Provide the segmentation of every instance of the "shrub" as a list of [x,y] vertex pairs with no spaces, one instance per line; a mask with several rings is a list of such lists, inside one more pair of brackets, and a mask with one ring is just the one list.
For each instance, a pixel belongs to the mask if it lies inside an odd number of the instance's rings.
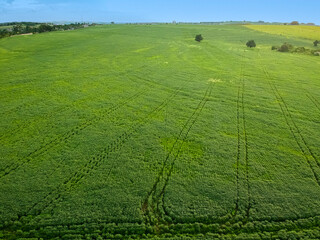
[[314,46],[315,46],[319,45],[317,44],[320,43],[320,41],[317,40],[313,42]]
[[256,44],[254,40],[249,40],[246,44],[246,46],[252,48],[252,47],[256,47]]
[[302,53],[306,51],[307,50],[303,47],[299,47],[295,49],[295,52]]
[[276,46],[272,46],[271,49],[272,50],[278,50],[280,48]]
[[291,44],[285,43],[278,49],[278,51],[283,52],[289,52],[289,49],[290,51],[293,47]]
[[21,231],[20,229],[16,231],[16,235],[19,237],[23,237],[24,234],[22,230]]
[[203,38],[201,34],[197,34],[199,35],[196,35],[195,40],[199,42],[200,42],[204,39]]

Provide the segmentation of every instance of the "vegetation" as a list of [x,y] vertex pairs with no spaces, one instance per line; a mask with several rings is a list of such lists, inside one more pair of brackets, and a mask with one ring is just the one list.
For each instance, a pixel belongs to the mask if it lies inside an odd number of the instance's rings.
[[278,51],[283,52],[290,52],[288,51],[293,49],[293,45],[292,45],[288,43],[285,43],[282,45],[281,46],[278,50]]
[[201,34],[197,35],[196,34],[195,40],[199,42],[200,42],[204,39],[203,38]]
[[[285,37],[294,38],[301,38],[310,40],[319,39],[320,39],[320,33],[319,26],[315,26],[289,25],[247,25],[244,27],[262,32],[279,35]],[[287,41],[289,40],[285,38],[284,38],[282,42]],[[307,41],[305,41],[305,45],[307,46]]]
[[246,46],[252,48],[252,47],[256,47],[256,44],[254,40],[249,40],[246,44]]
[[272,45],[271,50],[278,50],[280,52],[287,52],[303,54],[314,55],[318,56],[318,53],[320,50],[316,49],[313,49],[313,50],[303,47],[295,47],[292,45],[288,43],[285,43],[279,47],[275,46],[273,46]]
[[[303,36],[288,37],[257,31],[243,26],[163,25],[110,25],[68,31],[0,39],[0,110],[1,114],[0,125],[0,239],[225,239],[320,239],[320,233],[320,107],[319,58],[303,54],[285,54],[270,50],[270,46],[289,41],[295,48],[306,47],[312,43]],[[246,39],[253,39],[260,44],[254,51],[249,51],[245,45]],[[207,39],[201,44],[194,42],[194,35],[200,31]]]
[[5,26],[3,27],[12,26],[18,25],[29,26],[36,26],[41,24],[42,23],[32,22],[8,22],[4,23],[0,23],[0,26]]
[[313,43],[316,48],[319,42],[320,44],[320,41],[317,40],[313,42]]
[[7,25],[1,25],[3,26],[7,26],[7,28],[4,28],[0,29],[0,38],[7,37],[14,35],[27,34],[32,33],[30,34],[55,31],[68,30],[72,30],[82,28],[88,24],[75,23],[75,24],[56,25],[50,24],[41,24],[25,22],[18,23],[12,22],[14,23],[7,23]]
[[289,24],[292,25],[299,25],[299,22],[297,21],[293,21]]

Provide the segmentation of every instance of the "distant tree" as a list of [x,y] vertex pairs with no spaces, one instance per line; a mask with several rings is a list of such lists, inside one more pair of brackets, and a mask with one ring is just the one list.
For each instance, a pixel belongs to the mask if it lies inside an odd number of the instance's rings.
[[0,28],[0,38],[2,38],[7,37],[11,35],[11,32],[10,32],[6,29],[1,30]]
[[27,33],[31,33],[33,31],[32,26],[31,28],[28,24],[25,29],[26,34]]
[[313,42],[314,46],[315,46],[319,45],[317,44],[320,43],[320,41],[317,40]]
[[256,47],[256,44],[254,40],[249,40],[246,44],[246,46],[252,48],[252,47]]
[[297,21],[293,21],[289,24],[292,25],[299,25],[299,22]]
[[13,31],[14,34],[19,34],[23,33],[23,29],[22,25],[17,25],[15,26],[14,26],[12,31]]
[[199,42],[200,42],[204,39],[203,38],[201,34],[197,35],[196,34],[195,40]]
[[38,31],[39,33],[52,31],[54,28],[51,26],[47,24],[42,24],[38,27]]

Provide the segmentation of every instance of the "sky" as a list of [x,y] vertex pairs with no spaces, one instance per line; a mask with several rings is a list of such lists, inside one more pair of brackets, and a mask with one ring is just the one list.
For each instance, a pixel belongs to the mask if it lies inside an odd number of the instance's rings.
[[320,25],[320,18],[319,14],[320,4],[320,0],[87,0],[0,0],[0,22],[21,21],[46,22],[62,21],[81,22],[114,22],[118,23],[133,22],[205,22],[228,21],[252,21],[281,22],[290,22],[295,20],[300,22],[307,23],[311,22]]

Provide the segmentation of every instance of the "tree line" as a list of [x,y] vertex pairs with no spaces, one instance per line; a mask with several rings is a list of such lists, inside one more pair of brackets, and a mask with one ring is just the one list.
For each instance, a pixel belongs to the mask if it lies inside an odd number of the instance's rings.
[[33,33],[31,34],[39,33],[55,31],[68,30],[72,30],[82,28],[89,26],[91,26],[94,24],[76,23],[60,25],[46,24],[42,23],[42,24],[37,23],[23,22],[19,23],[13,22],[12,23],[4,23],[0,24],[0,26],[4,26],[4,24],[6,24],[5,26],[12,26],[12,27],[0,29],[0,38],[7,37],[9,37],[13,35],[26,34]]

